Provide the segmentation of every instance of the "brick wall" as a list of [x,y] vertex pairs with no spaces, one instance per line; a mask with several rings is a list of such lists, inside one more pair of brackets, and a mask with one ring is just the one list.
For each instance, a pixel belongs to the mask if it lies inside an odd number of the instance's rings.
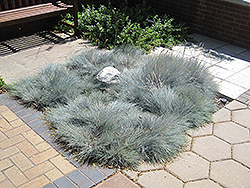
[[217,0],[161,0],[157,1],[153,0],[148,0],[147,3],[156,8],[158,13],[166,13],[170,15],[176,19],[185,22],[190,28],[190,32],[195,32],[215,38],[237,45],[248,48],[250,48],[250,4],[248,5],[232,3],[227,1]]

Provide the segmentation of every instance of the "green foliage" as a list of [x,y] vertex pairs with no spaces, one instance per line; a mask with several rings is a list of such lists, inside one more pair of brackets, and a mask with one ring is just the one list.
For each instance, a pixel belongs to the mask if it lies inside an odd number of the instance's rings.
[[2,79],[0,75],[0,94],[5,91],[5,89],[6,85],[3,79],[3,77]]
[[3,77],[2,79],[0,75],[0,87],[1,89],[4,85],[5,87],[5,83],[3,79]]
[[[185,134],[188,129],[200,127],[211,122],[211,118],[216,109],[213,100],[217,91],[217,87],[207,69],[194,59],[184,59],[167,54],[155,55],[146,55],[141,50],[126,46],[109,51],[94,49],[87,49],[78,55],[73,56],[65,65],[48,65],[36,76],[27,78],[11,86],[11,94],[21,99],[22,102],[36,107],[40,109],[47,109],[45,115],[46,120],[52,127],[55,132],[55,138],[59,143],[63,143],[66,149],[75,154],[80,162],[88,164],[96,163],[102,166],[111,166],[117,168],[135,168],[143,162],[150,163],[164,163],[173,159],[182,151],[186,143]],[[114,84],[104,83],[97,80],[96,76],[100,70],[108,66],[114,66],[120,71],[119,82]]]
[[[111,49],[117,46],[126,44],[140,47],[148,51],[159,46],[171,48],[174,45],[185,42],[183,41],[188,38],[187,29],[183,24],[175,24],[173,18],[169,18],[166,16],[160,17],[157,15],[152,14],[151,7],[146,5],[144,0],[143,3],[134,7],[129,7],[127,3],[120,4],[120,8],[114,8],[110,2],[107,6],[101,5],[97,8],[93,5],[83,6],[82,11],[78,13],[79,23],[79,29],[85,38],[89,39],[92,43],[100,48],[104,48]],[[68,14],[64,19],[65,21],[72,22],[72,17]]]

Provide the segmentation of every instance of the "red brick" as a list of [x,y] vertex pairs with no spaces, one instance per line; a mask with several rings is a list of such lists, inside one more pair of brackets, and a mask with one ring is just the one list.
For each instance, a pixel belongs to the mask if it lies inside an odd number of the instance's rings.
[[231,3],[223,1],[220,1],[220,4],[227,7],[230,7]]
[[222,18],[222,15],[218,13],[214,13],[210,16],[212,16],[218,20],[220,18]]
[[240,33],[245,33],[245,30],[238,28],[233,28],[233,31]]
[[210,21],[209,24],[213,26],[221,27],[221,23],[214,21]]
[[229,16],[223,16],[223,19],[227,21],[234,21],[234,18],[233,18]]
[[202,9],[198,11],[200,12],[199,13],[203,14],[204,15],[210,15],[210,12],[206,10]]
[[228,15],[230,13],[228,11],[220,10],[219,9],[217,13],[221,14],[222,15]]
[[230,26],[226,25],[222,25],[221,27],[227,30],[231,30],[234,29]]
[[238,11],[233,7],[225,7],[225,10],[230,12],[234,12],[234,13]]
[[239,26],[239,24],[235,23],[231,23],[233,22],[227,24],[231,26],[234,28],[238,28]]
[[222,5],[215,3],[217,4],[213,4],[212,6],[217,9],[222,9],[226,8]]
[[230,13],[229,16],[231,16],[231,17],[240,19],[242,16],[238,14]]
[[243,25],[247,25],[247,21],[242,19],[235,19],[235,23],[242,24]]
[[224,29],[220,27],[214,27],[213,29],[217,31],[222,33],[225,32],[225,29]]
[[241,28],[247,31],[250,31],[250,26],[242,25],[240,25],[240,29]]
[[250,21],[249,15],[248,17],[243,15],[242,18],[242,19]]
[[250,10],[245,10],[247,11],[241,10],[237,10],[237,14],[244,15],[244,16],[248,16],[250,11]]

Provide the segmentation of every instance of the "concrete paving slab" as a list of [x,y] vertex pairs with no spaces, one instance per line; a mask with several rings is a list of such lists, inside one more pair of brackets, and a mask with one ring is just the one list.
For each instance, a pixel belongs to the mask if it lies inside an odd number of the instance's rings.
[[229,44],[227,44],[227,45],[216,48],[216,51],[227,54],[228,55],[234,56],[242,53],[246,51],[247,51],[247,49],[233,45]]
[[237,98],[242,94],[248,90],[243,86],[244,87],[242,87],[233,83],[230,82],[226,80],[222,80],[221,82],[218,82],[219,86],[219,91],[220,93],[233,99],[236,99]]
[[227,43],[222,41],[220,41],[216,39],[211,38],[208,40],[203,41],[200,43],[203,43],[203,46],[208,49],[216,49],[224,46],[228,44]]
[[199,33],[196,33],[189,35],[194,38],[197,42],[198,44],[202,42],[204,42],[212,38],[203,35],[197,34]]
[[250,140],[249,134],[249,130],[248,129],[241,126],[233,122],[227,122],[223,123],[216,123],[214,126],[214,135],[215,135],[221,139],[231,144],[235,144],[245,142],[249,142]]
[[214,136],[205,136],[207,137],[202,137],[194,138],[192,150],[196,153],[202,156],[208,160],[210,161],[214,161],[226,159],[230,159],[231,157],[231,145],[219,139]]
[[143,175],[139,177],[138,183],[144,187],[147,188],[154,188],[158,187],[158,188],[162,187],[167,188],[182,188],[183,186],[183,182],[182,182],[172,175],[167,172],[163,170],[159,170],[161,171],[156,171],[144,173]]
[[237,57],[246,61],[250,62],[250,50],[248,50],[241,53],[242,54],[237,55]]
[[223,186],[224,187],[232,188],[236,188],[249,187],[250,183],[250,169],[245,167],[242,165],[232,160],[228,160],[224,161],[221,161],[212,163],[211,166],[211,176],[210,174],[211,179],[217,182]]
[[234,73],[235,75],[235,73],[229,70],[219,66],[215,65],[213,67],[212,65],[209,69],[210,73],[214,76],[223,80],[233,75]]
[[249,168],[250,166],[250,142],[246,143],[245,143],[234,145],[233,144],[232,152],[233,160],[234,158],[237,162],[238,161],[243,164]]
[[250,129],[250,109],[243,109],[241,110],[233,111],[232,114],[232,120],[238,123],[239,124],[244,126]]
[[218,184],[210,180],[206,179],[204,180],[197,181],[191,182],[189,182],[185,184],[185,188],[221,188],[223,187]]
[[250,87],[250,74],[248,75],[246,75],[246,73],[249,69],[250,72],[250,67],[246,68],[245,70],[241,71],[236,74],[234,74],[226,78],[227,81],[234,84],[244,88],[249,89]]
[[192,152],[185,152],[177,159],[172,163],[166,165],[166,170],[173,174],[185,182],[189,181],[200,180],[198,179],[208,178],[209,176],[209,162]]
[[250,62],[235,58],[234,58],[230,60],[225,60],[220,62],[217,64],[216,65],[220,67],[224,68],[235,73],[236,73],[245,69],[250,66]]

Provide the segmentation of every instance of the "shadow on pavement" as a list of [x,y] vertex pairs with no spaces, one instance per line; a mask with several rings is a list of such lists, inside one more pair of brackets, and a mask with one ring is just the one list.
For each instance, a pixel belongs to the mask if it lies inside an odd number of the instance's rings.
[[65,43],[69,41],[72,41],[77,39],[76,37],[65,33],[60,32],[60,34],[56,32],[52,31],[43,31],[37,33],[26,36],[19,37],[17,38],[11,39],[4,41],[0,41],[0,56],[4,56],[10,54],[16,53],[21,51],[27,49],[46,44],[56,44]]

